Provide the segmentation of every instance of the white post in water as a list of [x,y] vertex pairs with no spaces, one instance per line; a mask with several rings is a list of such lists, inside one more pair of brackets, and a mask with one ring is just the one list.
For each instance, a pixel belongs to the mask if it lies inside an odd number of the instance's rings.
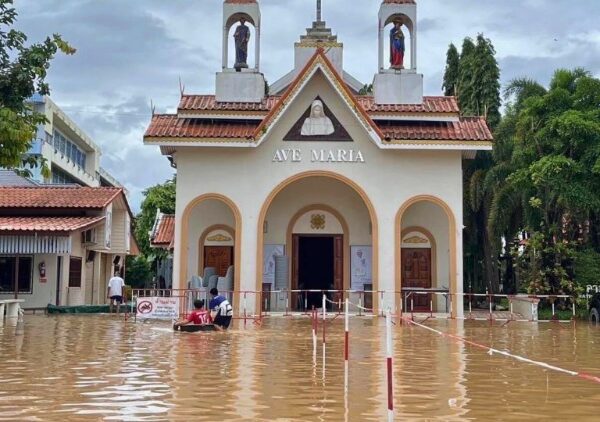
[[344,349],[344,364],[345,368],[344,379],[344,384],[345,392],[347,395],[348,389],[348,381],[349,359],[349,300],[350,299],[346,298],[345,303],[345,326]]
[[318,322],[317,321],[317,314],[316,310],[313,309],[311,314],[312,324],[313,349],[313,364],[316,368],[317,362],[316,358],[317,348],[317,332],[316,330]]
[[325,327],[326,321],[326,295],[324,292],[322,300],[322,306],[323,328],[323,340],[322,355],[323,375],[323,380],[325,380],[326,355],[326,325]]
[[392,335],[392,323],[390,311],[388,310],[386,313],[386,330],[387,368],[387,380],[388,402],[388,421],[393,422],[394,420],[393,390],[393,358]]

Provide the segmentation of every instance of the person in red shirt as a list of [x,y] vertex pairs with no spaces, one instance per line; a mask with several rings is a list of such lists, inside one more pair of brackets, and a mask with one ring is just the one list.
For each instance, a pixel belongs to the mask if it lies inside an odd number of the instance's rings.
[[204,307],[204,300],[200,300],[196,299],[198,300],[194,300],[194,309],[188,316],[188,317],[178,321],[175,324],[175,326],[190,325],[200,325],[207,324],[211,322],[209,313]]

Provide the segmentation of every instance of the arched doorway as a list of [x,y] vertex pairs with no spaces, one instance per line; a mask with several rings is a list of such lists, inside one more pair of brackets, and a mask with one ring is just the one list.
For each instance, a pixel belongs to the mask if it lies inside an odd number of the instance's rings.
[[[233,225],[233,274],[232,291],[239,291],[240,282],[239,271],[241,260],[241,214],[235,203],[225,196],[220,194],[209,193],[200,196],[189,202],[182,215],[181,222],[181,234],[179,243],[180,263],[178,279],[174,281],[174,287],[182,289],[187,287],[188,281],[195,275],[203,276],[200,271],[203,266],[200,248],[206,241],[202,236],[208,236],[215,228],[228,227],[230,231]],[[234,309],[239,307],[239,301],[232,297]]]
[[224,224],[215,224],[204,230],[199,239],[198,250],[199,255],[198,260],[198,274],[203,275],[205,267],[215,267],[217,276],[225,276],[229,266],[234,264],[235,250],[235,231],[231,226]]
[[[323,233],[325,237],[331,237],[331,246],[323,246],[324,248],[331,247],[335,256],[335,241],[340,243],[341,256],[337,257],[342,266],[337,286],[343,289],[349,288],[351,279],[350,268],[350,246],[354,244],[367,245],[372,248],[372,260],[370,282],[365,288],[369,290],[377,290],[378,256],[377,219],[373,205],[363,189],[347,177],[328,171],[309,171],[291,177],[280,183],[269,195],[263,204],[258,220],[257,271],[257,291],[263,290],[264,246],[280,242],[285,245],[285,253],[290,259],[290,269],[293,265],[292,260],[294,248],[294,227],[302,217],[306,217],[313,210],[323,210],[322,215],[316,215],[316,226],[320,225],[323,216],[326,228],[328,219],[325,214],[330,213],[342,227],[337,241],[333,233]],[[288,287],[292,288],[292,274],[290,270]],[[319,234],[313,232],[306,235],[314,235]],[[296,250],[302,246],[296,244]]]
[[439,198],[427,195],[412,197],[403,204],[396,216],[396,257],[395,255],[397,301],[402,301],[402,310],[420,312],[434,310],[447,311],[456,316],[456,301],[439,294],[425,295],[423,291],[431,290],[439,292],[457,293],[456,266],[457,253],[456,224],[453,212],[447,204]]

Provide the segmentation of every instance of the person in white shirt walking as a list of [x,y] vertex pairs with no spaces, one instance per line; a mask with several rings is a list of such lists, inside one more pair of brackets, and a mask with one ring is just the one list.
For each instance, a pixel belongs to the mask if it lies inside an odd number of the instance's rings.
[[114,277],[111,278],[108,283],[108,289],[107,296],[110,301],[110,314],[113,310],[114,303],[116,303],[116,313],[119,314],[120,306],[123,301],[123,288],[125,284],[123,279],[120,277],[118,272],[115,272]]

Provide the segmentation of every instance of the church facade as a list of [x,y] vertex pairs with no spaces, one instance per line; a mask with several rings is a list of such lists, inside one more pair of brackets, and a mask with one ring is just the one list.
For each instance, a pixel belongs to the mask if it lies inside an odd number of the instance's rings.
[[[256,0],[225,0],[223,4],[223,64],[217,76],[215,95],[182,95],[176,114],[154,114],[143,139],[146,145],[158,146],[177,168],[177,197],[174,237],[173,288],[186,288],[194,276],[203,276],[209,267],[222,277],[220,287],[232,291],[234,308],[252,313],[265,306],[262,292],[270,290],[331,290],[330,299],[357,294],[376,312],[386,309],[447,312],[462,317],[463,267],[462,249],[463,211],[462,164],[479,150],[492,149],[492,136],[483,116],[462,117],[455,97],[423,96],[423,76],[417,72],[417,6],[414,0],[384,0],[379,9],[379,70],[373,81],[373,90],[359,94],[363,85],[343,69],[343,46],[322,19],[318,0],[317,19],[295,45],[295,68],[268,87],[260,70],[260,6]],[[290,309],[304,306],[294,295]],[[228,52],[230,39],[234,40],[235,54]]]

